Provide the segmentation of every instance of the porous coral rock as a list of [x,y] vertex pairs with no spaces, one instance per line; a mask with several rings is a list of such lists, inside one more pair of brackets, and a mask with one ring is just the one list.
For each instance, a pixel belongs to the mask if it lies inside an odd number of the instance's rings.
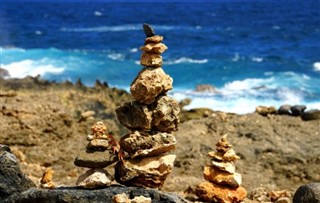
[[84,174],[79,177],[76,183],[76,185],[81,187],[88,188],[95,188],[105,186],[109,186],[111,183],[113,178],[112,177],[106,170],[100,169],[91,169]]
[[167,177],[172,171],[173,165],[176,155],[170,154],[162,155],[151,157],[132,159],[128,160],[124,162],[118,162],[115,167],[115,179],[120,183],[126,185],[155,188],[159,188],[163,185],[164,181]]
[[232,187],[236,187],[235,188],[240,186],[242,182],[242,178],[241,174],[237,173],[231,174],[227,172],[225,172],[213,167],[205,166],[204,171],[204,178],[209,181],[212,182],[216,183],[220,185],[224,185]]
[[147,52],[156,53],[156,54],[160,54],[167,50],[168,48],[165,44],[161,43],[149,43],[144,46],[140,47],[140,50]]
[[156,155],[176,149],[175,148],[176,140],[173,134],[164,132],[150,132],[138,131],[134,131],[127,134],[121,138],[120,143],[122,149],[129,153],[132,159],[133,158],[140,156],[152,156]]
[[141,56],[140,64],[144,66],[151,67],[160,67],[162,64],[162,56],[159,54],[144,52],[143,52]]
[[172,89],[172,85],[173,81],[171,77],[165,73],[163,69],[161,68],[151,68],[145,67],[147,68],[142,69],[136,78],[132,83],[130,89],[132,96],[138,101],[145,104],[150,104],[154,102],[156,98],[157,97],[161,94],[167,92],[167,91]]

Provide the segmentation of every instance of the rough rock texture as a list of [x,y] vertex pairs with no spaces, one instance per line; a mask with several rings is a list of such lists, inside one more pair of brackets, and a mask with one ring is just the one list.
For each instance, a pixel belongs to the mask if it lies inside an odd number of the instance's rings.
[[236,187],[235,188],[240,186],[242,182],[242,179],[241,174],[237,173],[231,174],[212,167],[205,166],[204,169],[204,178],[208,181],[216,183],[220,185],[224,185],[232,187]]
[[163,36],[155,35],[156,36],[148,37],[145,39],[145,44],[152,43],[161,43],[159,42],[163,41]]
[[242,187],[241,186],[237,188],[233,189],[228,188],[221,186],[215,184],[210,182],[203,182],[195,189],[195,193],[202,199],[209,202],[230,203],[236,203],[240,202],[245,198],[247,194],[246,190]]
[[235,173],[235,166],[233,162],[232,161],[228,162],[224,162],[218,161],[220,162],[212,160],[210,163],[211,163],[211,166],[213,166],[219,169],[227,172],[231,174]]
[[150,104],[155,101],[156,97],[157,97],[161,94],[167,92],[167,91],[172,89],[172,86],[173,80],[170,76],[166,74],[162,68],[151,68],[145,67],[147,68],[142,69],[136,78],[132,83],[130,89],[132,96],[138,101],[145,104]]
[[21,172],[18,161],[14,155],[10,152],[10,148],[8,146],[0,144],[0,202],[1,202],[6,198],[11,195],[15,193],[19,193],[28,189],[32,187],[35,187],[34,183],[29,179],[25,177],[25,175]]
[[293,197],[293,203],[319,203],[320,201],[320,182],[316,182],[318,183],[312,183],[305,185],[299,187],[295,193]]
[[301,117],[302,119],[306,121],[313,120],[320,120],[320,110],[314,109],[315,110],[311,110],[303,112],[302,116]]
[[143,66],[152,67],[161,67],[162,63],[162,56],[159,54],[150,53],[146,52],[143,52],[141,56],[140,64]]
[[101,149],[99,150],[104,150],[108,149],[109,145],[108,140],[102,139],[93,139],[88,143],[87,147],[88,149],[92,149],[93,151],[93,149],[97,150]]
[[106,170],[100,169],[90,169],[92,170],[88,170],[85,174],[80,175],[76,183],[76,185],[84,188],[94,188],[105,187],[110,185],[113,179],[113,178]]
[[152,124],[152,129],[157,130],[163,132],[170,132],[178,130],[179,118],[180,109],[179,105],[176,100],[168,96],[163,95],[165,96],[160,96],[153,105]]
[[129,153],[132,159],[133,158],[141,156],[141,157],[146,156],[152,156],[156,155],[176,149],[175,148],[176,140],[173,134],[162,132],[150,132],[138,131],[134,131],[132,132],[127,134],[122,137],[119,143],[122,149]]
[[298,116],[302,115],[305,110],[307,107],[304,105],[295,105],[290,108],[290,109],[292,113],[293,116]]
[[161,43],[149,43],[144,46],[140,47],[140,50],[153,53],[160,54],[167,50],[168,48],[165,44]]
[[174,162],[176,155],[170,154],[166,155],[162,155],[151,157],[133,159],[127,160],[124,162],[119,161],[115,167],[115,179],[120,183],[126,185],[131,185],[143,187],[159,188],[163,185],[164,181],[167,177],[172,171]]
[[268,107],[264,106],[257,106],[256,108],[256,112],[261,115],[266,116],[269,114],[273,114],[277,113],[277,112],[276,108],[272,106]]
[[280,106],[278,110],[278,114],[291,115],[291,108],[292,106],[288,104],[287,104]]
[[74,161],[74,163],[75,165],[80,167],[95,168],[102,168],[106,167],[115,162],[118,160],[116,156],[110,151],[109,150],[105,151],[95,151],[85,150],[81,150],[80,152]]

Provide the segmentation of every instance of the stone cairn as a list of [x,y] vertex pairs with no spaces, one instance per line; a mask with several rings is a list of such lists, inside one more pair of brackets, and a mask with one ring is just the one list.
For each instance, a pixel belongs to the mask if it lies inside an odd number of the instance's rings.
[[115,167],[115,179],[120,183],[129,186],[137,186],[153,188],[160,188],[163,184],[168,175],[172,172],[174,161],[176,156],[167,152],[175,149],[176,140],[172,132],[177,130],[179,121],[178,115],[180,112],[179,104],[172,98],[166,95],[167,91],[172,89],[173,79],[161,69],[162,59],[161,55],[168,47],[162,43],[163,37],[155,34],[152,28],[148,25],[144,23],[143,27],[146,35],[145,44],[139,49],[143,51],[140,62],[143,68],[132,83],[130,89],[132,95],[135,100],[124,104],[117,108],[116,111],[119,122],[130,130],[129,134],[124,135],[120,140],[121,149],[127,152],[129,158],[118,162]]
[[216,152],[212,151],[207,154],[211,159],[210,164],[204,167],[204,179],[210,182],[204,182],[197,186],[195,191],[197,196],[203,201],[225,203],[234,203],[241,202],[246,197],[247,193],[244,187],[240,186],[242,182],[242,178],[241,174],[235,172],[235,166],[234,161],[240,158],[235,152],[232,148],[232,146],[226,139],[227,135],[224,135],[216,145]]
[[106,134],[107,128],[103,122],[99,121],[91,127],[92,134],[87,136],[87,139],[89,142],[85,150],[81,151],[75,159],[74,164],[79,167],[91,168],[77,179],[76,185],[81,187],[88,188],[96,188],[109,186],[112,182],[113,178],[104,168],[116,162],[118,158],[114,152],[112,144],[114,140],[112,136]]

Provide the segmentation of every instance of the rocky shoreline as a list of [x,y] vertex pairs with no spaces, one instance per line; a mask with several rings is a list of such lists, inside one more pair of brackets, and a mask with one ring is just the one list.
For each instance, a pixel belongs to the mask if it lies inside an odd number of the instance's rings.
[[[194,196],[195,187],[203,181],[203,167],[208,160],[206,153],[216,148],[212,145],[217,142],[223,134],[228,134],[228,139],[241,159],[237,163],[237,171],[242,174],[243,180],[242,185],[247,189],[249,198],[256,189],[262,187],[267,191],[286,190],[292,195],[299,186],[312,182],[320,182],[320,127],[320,120],[311,120],[305,121],[299,116],[294,116],[275,114],[261,115],[255,112],[250,114],[240,115],[214,111],[207,109],[196,109],[189,111],[182,111],[180,119],[182,121],[175,135],[177,140],[176,151],[176,159],[173,171],[163,186],[162,191],[174,192],[182,195],[193,201],[198,200]],[[79,80],[75,85],[69,82],[59,83],[45,81],[38,77],[29,77],[22,79],[0,79],[0,112],[1,128],[0,143],[10,146],[11,150],[19,160],[21,169],[35,184],[39,186],[42,174],[48,167],[54,170],[53,179],[57,186],[73,186],[78,176],[84,173],[84,169],[74,167],[73,161],[79,151],[87,145],[86,137],[82,135],[90,134],[89,129],[97,121],[102,121],[108,125],[109,133],[119,140],[121,136],[129,131],[116,120],[115,109],[123,103],[134,100],[127,92],[113,88],[109,88],[107,83],[97,81],[94,87],[83,86]],[[113,171],[112,166],[108,170]]]

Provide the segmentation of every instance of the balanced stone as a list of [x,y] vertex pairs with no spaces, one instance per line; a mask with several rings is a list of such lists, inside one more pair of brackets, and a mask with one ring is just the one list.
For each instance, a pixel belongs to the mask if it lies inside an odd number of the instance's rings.
[[153,105],[152,124],[153,129],[164,132],[170,132],[178,130],[180,107],[177,101],[172,98],[165,95],[159,97]]
[[102,139],[94,139],[92,140],[91,140],[87,146],[88,149],[105,150],[108,149],[109,145],[108,140]]
[[79,177],[76,183],[76,185],[81,187],[88,188],[95,188],[99,187],[108,186],[110,185],[113,179],[111,175],[105,170],[101,169],[91,169],[84,174]]
[[240,157],[236,155],[235,151],[232,149],[230,149],[225,152],[226,153],[220,152],[216,152],[212,151],[208,153],[208,156],[214,159],[214,160],[223,161],[234,161],[238,159],[240,159]]
[[159,54],[144,52],[143,52],[141,56],[140,64],[144,66],[151,67],[160,67],[162,64],[162,56]]
[[240,186],[242,182],[242,178],[241,174],[237,173],[231,174],[227,172],[219,170],[219,169],[213,167],[205,166],[204,171],[204,178],[209,181],[212,182],[216,183],[220,185],[230,186],[231,187],[235,187],[235,188]]
[[159,43],[163,41],[163,36],[155,35],[156,36],[148,37],[145,39],[145,44],[152,43]]
[[168,48],[165,44],[161,43],[149,43],[144,46],[140,47],[140,50],[147,52],[158,54],[160,54],[166,51]]
[[117,161],[118,160],[116,156],[110,151],[109,150],[103,151],[96,151],[90,150],[86,149],[88,150],[83,150],[79,153],[74,162],[75,165],[80,167],[95,168],[103,168]]
[[266,116],[270,114],[274,114],[278,112],[277,111],[275,107],[273,106],[268,107],[266,106],[257,106],[256,108],[256,112],[261,115],[264,116]]
[[127,152],[128,152],[131,157],[131,158],[147,156],[151,156],[158,155],[162,153],[170,151],[175,149],[176,140],[173,134],[168,133],[164,132],[152,132],[134,131],[122,137],[120,141],[121,148]]
[[223,171],[225,171],[231,174],[235,173],[235,166],[233,162],[232,161],[228,162],[220,162],[212,160],[211,163],[211,165]]
[[120,183],[125,185],[129,185],[142,187],[159,188],[163,185],[164,181],[167,177],[172,171],[174,162],[176,155],[170,154],[165,155],[161,155],[152,157],[147,157],[139,159],[139,158],[127,160],[124,163],[120,161],[116,164],[115,169],[115,179]]
[[145,104],[150,104],[155,101],[156,97],[157,97],[161,94],[167,92],[167,91],[172,89],[172,85],[173,81],[171,77],[164,72],[162,68],[143,68],[138,75],[131,85],[130,90],[133,97],[138,101]]

